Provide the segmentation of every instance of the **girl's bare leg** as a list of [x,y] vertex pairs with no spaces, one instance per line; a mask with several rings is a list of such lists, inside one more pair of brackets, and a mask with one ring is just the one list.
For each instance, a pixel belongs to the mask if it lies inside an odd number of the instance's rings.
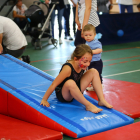
[[83,76],[81,80],[81,87],[82,89],[80,90],[84,91],[91,81],[94,88],[98,98],[98,105],[102,106],[106,106],[108,108],[113,108],[113,106],[108,103],[105,99],[104,97],[101,83],[98,72],[96,69],[91,69],[87,71]]
[[70,80],[66,81],[62,89],[62,94],[64,99],[68,101],[70,101],[74,98],[75,99],[82,104],[85,105],[87,111],[90,111],[94,113],[97,113],[103,110],[99,108],[98,108],[88,101],[83,95],[79,89],[76,84],[73,80]]

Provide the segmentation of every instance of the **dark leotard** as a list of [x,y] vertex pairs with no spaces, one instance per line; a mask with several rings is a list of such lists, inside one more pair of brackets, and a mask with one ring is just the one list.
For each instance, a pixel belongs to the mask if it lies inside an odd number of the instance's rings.
[[67,80],[71,79],[75,81],[79,89],[81,90],[80,84],[80,80],[84,72],[84,70],[81,70],[80,73],[77,73],[74,69],[72,65],[73,64],[67,63],[65,63],[62,67],[60,71],[61,73],[61,71],[65,65],[67,65],[71,67],[71,75],[69,77],[65,78],[63,82],[58,85],[55,90],[57,99],[62,102],[70,102],[72,101],[67,101],[63,98],[62,93],[62,88],[64,84]]

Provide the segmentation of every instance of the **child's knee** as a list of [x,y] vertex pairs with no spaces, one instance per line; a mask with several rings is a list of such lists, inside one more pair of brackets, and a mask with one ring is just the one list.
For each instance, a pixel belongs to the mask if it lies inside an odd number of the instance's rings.
[[76,87],[76,84],[74,80],[70,79],[71,80],[67,80],[65,83],[65,86],[69,87],[67,88],[72,88]]
[[99,73],[95,68],[91,68],[89,71],[94,75],[96,74],[100,74]]

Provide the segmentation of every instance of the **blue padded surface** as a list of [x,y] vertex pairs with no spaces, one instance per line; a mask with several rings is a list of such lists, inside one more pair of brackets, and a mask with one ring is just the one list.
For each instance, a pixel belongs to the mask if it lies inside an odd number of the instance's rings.
[[86,95],[84,95],[88,100],[100,108],[103,108],[103,111],[97,114],[92,113],[88,111],[86,111],[84,106],[75,100],[73,102],[69,103],[62,103],[57,100],[55,94],[55,92],[50,96],[48,100],[50,104],[49,108],[41,106],[40,105],[41,100],[46,91],[54,79],[53,77],[27,64],[9,55],[0,55],[0,85],[4,90],[8,91],[13,95],[27,104],[38,111],[50,118],[61,125],[75,133],[76,133],[78,138],[81,137],[86,136],[104,131],[125,125],[132,123],[133,123],[133,119],[113,109],[108,109],[105,107],[98,106],[97,101]]

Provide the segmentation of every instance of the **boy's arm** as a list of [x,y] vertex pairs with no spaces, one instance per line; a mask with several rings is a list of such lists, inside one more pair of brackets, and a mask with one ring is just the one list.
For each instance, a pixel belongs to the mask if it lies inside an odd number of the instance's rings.
[[1,55],[3,51],[2,42],[3,34],[1,32],[0,37],[0,53]]
[[94,54],[100,54],[102,51],[102,49],[98,48],[94,50],[92,50],[93,55]]
[[[92,53],[95,54],[100,54],[102,51],[102,45],[100,41],[96,41],[92,44],[91,45]],[[93,47],[92,48],[92,46],[93,46]]]

